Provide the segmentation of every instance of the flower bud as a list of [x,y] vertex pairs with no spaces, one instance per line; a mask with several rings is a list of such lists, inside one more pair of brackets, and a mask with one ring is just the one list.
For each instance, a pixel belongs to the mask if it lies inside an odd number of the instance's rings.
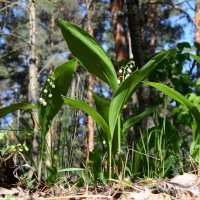
[[48,92],[47,89],[44,89],[44,93],[47,93]]

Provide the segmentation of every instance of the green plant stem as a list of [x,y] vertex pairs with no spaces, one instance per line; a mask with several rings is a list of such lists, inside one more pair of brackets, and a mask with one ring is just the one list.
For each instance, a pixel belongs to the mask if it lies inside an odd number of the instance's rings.
[[121,153],[121,127],[120,114],[118,117],[118,155],[122,154]]
[[112,177],[112,142],[109,142],[109,181]]
[[119,161],[118,166],[118,172],[121,173],[122,167],[121,152],[121,123],[120,114],[118,117],[118,163]]
[[43,158],[44,149],[45,141],[45,134],[41,133],[41,148],[39,160],[38,169],[38,178],[39,182],[41,179],[42,168]]

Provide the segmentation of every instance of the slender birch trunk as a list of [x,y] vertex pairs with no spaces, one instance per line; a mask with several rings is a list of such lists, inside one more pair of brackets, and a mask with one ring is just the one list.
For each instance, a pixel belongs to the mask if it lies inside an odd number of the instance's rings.
[[[38,85],[39,87],[38,80],[38,74],[37,63],[36,44],[36,23],[35,0],[29,0],[29,41],[30,45],[29,54],[29,76],[28,95],[28,99],[30,103],[36,104],[38,95]],[[34,155],[33,160],[35,161],[35,165],[37,163],[38,145],[37,137],[38,127],[38,120],[37,111],[33,109],[32,116],[33,125],[34,133],[32,146]]]

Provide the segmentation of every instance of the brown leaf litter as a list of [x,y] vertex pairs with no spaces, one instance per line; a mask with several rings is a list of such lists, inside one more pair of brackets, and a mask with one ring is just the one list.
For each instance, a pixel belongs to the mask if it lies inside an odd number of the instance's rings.
[[182,174],[184,175],[178,175],[173,178],[169,180],[157,179],[145,179],[132,183],[128,182],[128,184],[125,182],[117,180],[112,180],[112,186],[104,185],[98,185],[95,187],[83,187],[79,188],[74,185],[67,189],[62,186],[62,184],[57,184],[50,188],[43,186],[34,191],[29,190],[20,184],[21,183],[16,184],[16,178],[14,175],[15,167],[13,159],[13,155],[12,154],[8,156],[0,159],[0,200],[3,199],[44,200],[42,199],[55,200],[86,200],[84,199],[91,200],[93,199],[106,200],[110,199],[113,200],[117,199],[122,200],[130,199],[131,200],[200,200],[200,178],[198,175],[187,173]]

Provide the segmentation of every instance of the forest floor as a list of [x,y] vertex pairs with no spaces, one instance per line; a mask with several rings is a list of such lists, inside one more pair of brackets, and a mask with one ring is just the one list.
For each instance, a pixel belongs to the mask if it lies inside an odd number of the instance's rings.
[[71,187],[70,189],[66,189],[59,185],[55,185],[49,188],[45,188],[36,190],[34,192],[27,189],[23,189],[19,186],[14,186],[4,187],[0,183],[0,199],[14,199],[37,200],[44,200],[42,199],[55,200],[57,199],[62,200],[93,200],[91,199],[107,200],[108,199],[113,200],[117,199],[124,200],[128,199],[133,200],[182,200],[200,200],[200,188],[199,183],[200,179],[196,175],[192,174],[185,174],[174,177],[172,180],[152,179],[147,179],[138,181],[134,183],[130,186],[126,186],[121,183],[115,183],[110,186],[98,186],[94,188],[88,187],[83,187],[79,188],[75,187]]
[[171,179],[143,179],[135,181],[134,183],[126,182],[115,180],[111,186],[105,185],[99,185],[91,187],[81,187],[71,186],[67,189],[60,184],[54,184],[54,186],[50,187],[41,186],[36,189],[31,191],[24,183],[26,182],[19,178],[16,182],[16,175],[14,176],[15,169],[13,160],[12,156],[5,158],[0,158],[0,199],[10,199],[41,200],[45,199],[52,200],[86,200],[84,199],[91,200],[93,199],[106,200],[108,199],[113,200],[117,199],[124,200],[128,199],[133,200],[177,200],[200,200],[200,178],[198,175],[187,173],[180,175],[178,175]]

